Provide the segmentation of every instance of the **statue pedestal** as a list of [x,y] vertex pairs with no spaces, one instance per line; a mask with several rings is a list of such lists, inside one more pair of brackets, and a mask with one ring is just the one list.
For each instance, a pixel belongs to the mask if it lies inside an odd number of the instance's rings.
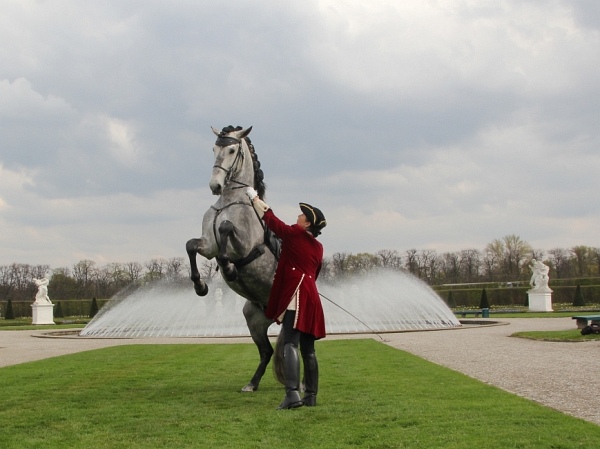
[[34,325],[38,325],[55,324],[53,320],[53,310],[54,304],[37,304],[33,303],[32,306],[32,314],[33,318],[32,323]]
[[531,290],[528,291],[529,307],[529,311],[540,311],[549,312],[553,311],[552,306],[552,302],[551,297],[552,292],[542,292]]

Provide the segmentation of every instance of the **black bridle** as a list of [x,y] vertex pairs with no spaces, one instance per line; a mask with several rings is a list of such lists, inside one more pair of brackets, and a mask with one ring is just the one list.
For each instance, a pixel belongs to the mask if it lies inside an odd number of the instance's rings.
[[238,184],[239,185],[231,189],[236,189],[250,186],[235,179],[235,176],[243,163],[244,157],[244,153],[241,140],[231,137],[219,136],[214,144],[222,148],[228,146],[233,145],[237,143],[237,153],[230,167],[226,168],[217,164],[212,167],[222,170],[226,173],[224,181],[223,188],[231,182]]

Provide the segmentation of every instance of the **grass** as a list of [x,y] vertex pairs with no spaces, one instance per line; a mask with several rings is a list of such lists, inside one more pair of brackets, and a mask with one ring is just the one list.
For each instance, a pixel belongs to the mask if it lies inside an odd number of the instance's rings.
[[512,334],[512,336],[537,340],[562,342],[579,342],[600,340],[600,334],[581,335],[581,329],[568,329],[570,330],[558,331],[533,331],[519,332]]
[[[569,317],[579,315],[600,314],[600,304],[589,304],[585,306],[574,306],[569,303],[553,303],[552,305],[554,312],[530,312],[528,307],[515,305],[509,306],[492,306],[490,309],[490,318],[546,318]],[[470,310],[481,310],[478,307],[459,306],[451,309],[455,311]]]
[[318,407],[284,411],[274,410],[283,397],[282,387],[267,373],[258,392],[245,394],[237,392],[246,383],[257,363],[255,345],[138,345],[114,347],[53,358],[0,369],[0,448],[92,448],[96,449],[185,448],[403,448],[571,448],[593,446],[600,437],[600,427],[550,409],[372,340],[320,341],[317,347],[321,370],[321,388]]
[[12,319],[8,320],[4,318],[0,319],[0,331],[5,330],[54,330],[59,329],[82,328],[90,321],[90,318],[80,317],[54,318],[55,325],[32,325],[32,317],[22,317],[20,318]]
[[490,318],[557,318],[570,317],[578,315],[595,314],[599,312],[590,312],[581,313],[564,311],[546,312],[494,312],[492,309],[490,312]]

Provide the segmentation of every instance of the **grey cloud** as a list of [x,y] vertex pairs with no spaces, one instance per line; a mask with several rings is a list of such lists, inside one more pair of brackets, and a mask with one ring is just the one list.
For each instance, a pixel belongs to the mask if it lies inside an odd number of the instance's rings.
[[[7,6],[8,25],[0,31],[0,40],[10,43],[0,53],[0,163],[5,171],[33,173],[34,183],[2,183],[0,217],[17,239],[21,228],[51,229],[58,241],[67,241],[66,220],[98,230],[100,247],[110,240],[107,229],[129,229],[137,221],[140,235],[155,231],[157,221],[166,219],[160,208],[173,215],[179,233],[187,216],[195,231],[202,212],[214,199],[207,190],[214,139],[209,126],[254,125],[251,137],[263,166],[271,200],[281,210],[298,201],[314,201],[333,214],[331,223],[358,220],[368,236],[359,243],[341,229],[331,236],[329,250],[357,251],[364,246],[424,246],[447,239],[447,245],[470,247],[503,235],[523,230],[525,239],[535,238],[534,215],[546,235],[553,235],[557,220],[566,223],[562,241],[569,241],[575,215],[599,222],[597,215],[584,207],[595,199],[598,143],[598,46],[595,2],[512,2],[474,6],[459,2],[400,2],[379,0],[371,2],[348,2],[343,9],[334,2],[170,2],[39,3]],[[45,201],[72,201],[81,208],[62,212],[44,206],[42,217],[18,209],[19,204],[34,207]],[[165,191],[186,193],[172,195],[171,209],[158,199]],[[103,213],[103,227],[94,223],[94,206]],[[538,200],[538,190],[553,198],[552,204]],[[460,227],[469,220],[471,242]],[[556,217],[552,225],[545,222],[547,216]]]

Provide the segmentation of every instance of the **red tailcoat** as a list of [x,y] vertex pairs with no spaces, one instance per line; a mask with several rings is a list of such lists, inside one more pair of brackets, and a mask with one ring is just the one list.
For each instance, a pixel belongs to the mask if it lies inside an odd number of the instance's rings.
[[317,239],[297,224],[287,225],[275,216],[270,208],[264,215],[263,219],[268,227],[282,240],[281,255],[278,264],[265,315],[280,324],[280,318],[285,311],[294,293],[298,290],[298,296],[296,308],[296,321],[295,328],[305,333],[311,334],[318,339],[326,336],[323,310],[316,284],[317,278],[321,268],[323,255],[323,247]]

